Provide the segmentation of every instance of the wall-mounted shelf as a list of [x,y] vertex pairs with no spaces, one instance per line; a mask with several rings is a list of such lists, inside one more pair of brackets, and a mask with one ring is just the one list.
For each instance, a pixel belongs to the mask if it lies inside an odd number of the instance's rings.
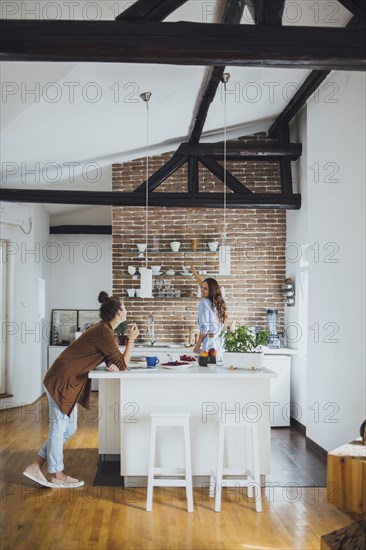
[[[183,275],[179,273],[175,273],[174,275],[168,275],[164,273],[157,275],[153,273],[153,275],[152,273],[153,278],[166,278],[170,280],[171,279],[172,280],[178,277],[180,278],[187,279],[188,281],[192,280],[193,276]],[[207,278],[226,277],[224,278],[230,277],[234,277],[233,273],[229,275],[216,273],[204,273],[206,274],[199,273],[199,276],[203,278]],[[140,275],[137,273],[132,276],[127,272],[123,275],[132,278],[130,279],[136,281],[140,279]]]
[[[167,255],[171,256],[178,255],[190,255],[195,256],[205,254],[214,256],[219,254],[219,251],[213,252],[207,249],[202,249],[197,251],[187,250],[179,250],[178,252],[174,252],[169,250],[153,251],[148,251],[148,257],[156,255]],[[145,253],[138,253],[138,251],[129,251],[123,250],[121,254],[127,254],[131,256],[136,257],[139,259],[145,259]]]
[[180,300],[189,300],[196,301],[202,299],[199,297],[184,296],[176,297],[160,297],[154,296],[151,298],[147,298],[135,297],[131,298],[127,296],[123,296],[123,300],[126,301],[132,301],[153,300],[171,300],[175,301]]

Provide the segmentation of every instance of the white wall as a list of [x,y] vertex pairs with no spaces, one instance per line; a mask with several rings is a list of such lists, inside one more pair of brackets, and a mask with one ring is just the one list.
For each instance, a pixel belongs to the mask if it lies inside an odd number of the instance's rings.
[[291,127],[291,141],[302,143],[303,148],[302,155],[293,170],[293,176],[294,192],[301,192],[302,202],[301,210],[295,211],[287,210],[287,241],[286,264],[286,276],[293,279],[295,288],[295,306],[286,307],[286,332],[288,340],[288,346],[297,350],[297,355],[292,356],[291,367],[291,416],[304,425],[306,424],[307,397],[307,324],[308,291],[306,283],[308,272],[307,257],[306,252],[308,244],[308,197],[307,174],[307,112],[305,107],[299,114]]
[[51,235],[55,250],[59,254],[54,256],[55,261],[50,264],[50,309],[99,309],[97,298],[100,291],[104,290],[109,293],[112,291],[112,237],[108,235]]
[[50,226],[66,225],[112,225],[112,206],[105,206],[97,205],[99,206],[83,207],[78,209],[77,212],[73,211],[51,215]]
[[[45,335],[45,325],[48,321],[47,317],[41,320],[38,316],[38,278],[48,280],[48,264],[44,260],[42,252],[49,235],[49,217],[42,205],[27,205],[29,215],[32,220],[32,228],[30,234],[26,235],[19,227],[1,224],[1,238],[9,241],[8,248],[9,255],[8,268],[8,325],[3,327],[2,336],[6,343],[8,356],[7,367],[7,390],[14,397],[2,399],[0,403],[1,407],[16,406],[22,403],[30,403],[39,398],[42,392],[42,380],[46,370],[47,342]],[[48,287],[46,283],[46,312],[48,305]]]
[[[357,436],[359,427],[365,416],[365,161],[365,77],[362,73],[332,72],[328,78],[328,95],[321,98],[313,97],[307,104],[306,133],[304,120],[299,120],[302,140],[306,137],[307,173],[303,171],[300,186],[304,201],[302,212],[288,214],[288,239],[305,243],[307,230],[309,283],[308,294],[308,353],[306,381],[306,418],[307,436],[326,450],[330,450]],[[300,375],[296,381],[295,395],[304,394],[303,382]],[[288,308],[288,320],[300,314],[295,310],[291,315]],[[296,272],[300,267],[291,268],[288,264],[288,274]]]
[[[19,227],[1,224],[1,238],[10,241],[9,275],[8,286],[8,322],[12,324],[7,326],[3,335],[6,339],[8,348],[7,390],[13,397],[0,400],[1,407],[17,406],[23,403],[33,403],[43,392],[42,382],[47,368],[47,352],[49,341],[49,329],[52,309],[99,309],[97,297],[100,290],[112,291],[112,237],[97,235],[49,235],[49,215],[42,205],[28,205],[29,214],[32,219],[32,232],[26,236]],[[42,320],[38,318],[38,278],[46,279],[46,317]]]

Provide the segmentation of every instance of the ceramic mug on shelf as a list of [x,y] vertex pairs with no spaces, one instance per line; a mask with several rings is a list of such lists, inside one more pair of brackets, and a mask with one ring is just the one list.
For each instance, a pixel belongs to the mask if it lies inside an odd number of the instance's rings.
[[132,298],[135,297],[135,289],[133,288],[129,288],[128,290],[127,288],[128,297]]
[[209,249],[212,252],[216,252],[218,247],[218,245],[219,243],[215,241],[208,243]]
[[136,268],[133,266],[128,266],[128,272],[132,277],[136,272]]
[[177,241],[174,241],[170,243],[171,248],[173,252],[178,252],[180,248],[180,245],[181,243]]
[[138,243],[137,246],[138,250],[140,253],[144,253],[146,249],[146,244],[144,243]]

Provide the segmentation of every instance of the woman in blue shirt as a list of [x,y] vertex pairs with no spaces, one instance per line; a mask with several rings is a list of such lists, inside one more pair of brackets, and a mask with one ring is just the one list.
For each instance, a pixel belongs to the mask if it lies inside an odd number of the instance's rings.
[[200,330],[200,336],[193,351],[198,354],[200,350],[207,351],[213,347],[216,351],[217,360],[222,360],[223,344],[223,338],[220,334],[227,320],[227,307],[220,289],[218,282],[212,278],[202,279],[192,265],[189,269],[194,275],[201,288],[201,299],[198,312],[198,322]]

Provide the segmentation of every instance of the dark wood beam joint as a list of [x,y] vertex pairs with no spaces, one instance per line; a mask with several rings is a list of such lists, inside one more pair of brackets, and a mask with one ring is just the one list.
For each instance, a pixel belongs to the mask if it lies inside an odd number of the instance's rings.
[[338,0],[343,6],[361,21],[366,24],[366,4],[365,0]]
[[282,19],[284,8],[285,0],[245,0],[253,20],[256,25],[282,25]]
[[220,165],[217,161],[212,158],[208,157],[200,156],[199,160],[212,174],[223,182],[226,174],[226,183],[227,187],[231,189],[235,193],[245,193],[252,194],[252,192],[248,189],[228,171],[225,171],[224,167]]
[[[194,114],[188,141],[194,143],[199,143],[210,106],[215,96],[223,74],[226,67],[220,65],[215,67],[210,67],[207,72],[204,84],[201,91],[200,101],[196,109]],[[243,14],[245,6],[245,0],[227,0],[222,18],[222,24],[239,24]]]
[[[188,160],[188,156],[182,156],[176,153],[169,160],[152,175],[149,178],[149,192],[152,192],[154,190],[169,177],[175,172]],[[143,183],[134,190],[135,193],[146,193],[146,179]]]
[[162,21],[182,5],[188,1],[186,0],[138,0],[116,17],[116,20],[121,21]]
[[291,165],[291,161],[287,158],[282,158],[280,161],[280,165],[281,187],[281,192],[285,194],[291,194],[293,191],[292,178]]
[[190,156],[188,159],[188,192],[193,194],[197,194],[199,191],[199,185],[198,162],[198,157]]
[[[318,71],[314,70],[308,76],[300,88],[295,94],[288,104],[268,130],[268,134],[270,138],[279,138],[279,134],[281,131],[281,127],[285,127],[296,115],[312,95],[315,92],[331,72],[328,70]],[[357,17],[353,17],[346,26],[347,29],[364,29],[364,25]]]

